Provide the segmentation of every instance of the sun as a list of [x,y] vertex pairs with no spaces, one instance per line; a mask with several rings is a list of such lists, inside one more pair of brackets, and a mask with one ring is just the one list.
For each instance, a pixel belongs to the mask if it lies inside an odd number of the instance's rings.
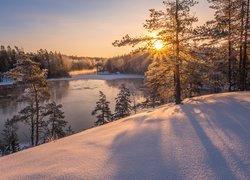
[[154,43],[154,48],[157,50],[161,50],[163,48],[163,44],[161,40],[160,42],[159,40]]

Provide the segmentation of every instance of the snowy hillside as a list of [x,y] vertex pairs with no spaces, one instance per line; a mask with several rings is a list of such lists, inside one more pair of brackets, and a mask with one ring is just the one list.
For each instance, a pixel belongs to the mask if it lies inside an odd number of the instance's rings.
[[239,179],[246,180],[250,178],[250,93],[225,93],[227,94],[210,95],[186,100],[184,105],[178,106],[170,105],[166,105],[152,112],[144,113],[121,120],[96,128],[91,129],[67,138],[8,156],[0,158],[0,167],[1,179],[50,179],[54,178],[63,179],[188,179],[205,179],[209,180],[214,179]]

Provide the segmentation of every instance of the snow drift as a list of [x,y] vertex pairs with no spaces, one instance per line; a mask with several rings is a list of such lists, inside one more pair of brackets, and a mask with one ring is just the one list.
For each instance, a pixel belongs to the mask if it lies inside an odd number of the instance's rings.
[[1,179],[116,179],[209,179],[239,179],[246,180],[250,178],[250,93],[229,93],[204,96],[185,100],[184,105],[177,106],[170,104],[161,107],[152,112],[148,112],[129,117],[103,126],[91,129],[64,139],[4,157],[0,158],[0,167]]

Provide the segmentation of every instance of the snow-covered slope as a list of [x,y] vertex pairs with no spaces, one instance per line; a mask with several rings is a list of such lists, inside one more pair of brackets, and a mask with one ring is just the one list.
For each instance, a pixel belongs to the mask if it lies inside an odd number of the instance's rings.
[[240,179],[245,180],[250,179],[250,93],[228,93],[222,94],[205,96],[186,100],[184,105],[179,106],[169,105],[164,106],[152,112],[144,113],[124,119],[96,128],[91,129],[64,139],[27,150],[8,156],[0,158],[0,169],[1,179],[106,179],[203,179],[211,180],[214,179]]

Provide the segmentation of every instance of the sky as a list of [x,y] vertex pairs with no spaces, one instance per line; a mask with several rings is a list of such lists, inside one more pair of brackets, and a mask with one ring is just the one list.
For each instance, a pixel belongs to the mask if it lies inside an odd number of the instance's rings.
[[[146,33],[142,25],[149,16],[149,9],[159,9],[163,8],[162,0],[0,0],[0,44],[5,46],[9,45],[13,47],[16,46],[21,47],[28,52],[34,52],[42,48],[51,51],[61,52],[62,54],[83,56],[100,57],[110,57],[125,54],[130,52],[130,47],[117,48],[112,46],[112,42],[123,37],[124,35],[129,34],[132,36],[138,36]],[[199,25],[208,20],[212,19],[213,13],[206,0],[200,0],[198,5],[191,10],[199,19]]]

